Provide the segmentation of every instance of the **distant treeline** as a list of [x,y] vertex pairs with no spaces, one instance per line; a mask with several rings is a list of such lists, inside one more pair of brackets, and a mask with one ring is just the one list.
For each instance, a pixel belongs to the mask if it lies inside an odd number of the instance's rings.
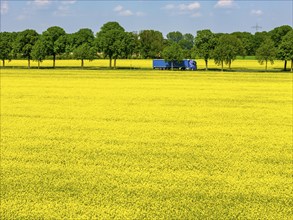
[[85,28],[81,29],[75,33],[66,33],[62,27],[54,26],[49,28],[41,34],[38,33],[34,30],[28,29],[21,32],[0,32],[0,58],[5,67],[5,60],[19,59],[24,58],[28,60],[28,68],[30,68],[30,60],[41,62],[46,59],[52,59],[54,68],[56,59],[76,59],[81,60],[81,66],[83,66],[84,60],[91,60],[99,58],[109,59],[109,67],[116,66],[116,59],[135,58],[161,58],[168,61],[181,60],[185,58],[201,58],[205,60],[207,70],[209,59],[214,59],[215,63],[219,65],[223,68],[224,63],[231,67],[232,61],[236,59],[236,56],[255,56],[257,60],[267,68],[267,63],[272,62],[276,59],[284,61],[284,69],[286,71],[287,61],[291,61],[291,70],[292,72],[293,50],[293,30],[291,26],[285,25],[275,28],[268,32],[265,31],[252,34],[248,32],[235,32],[230,34],[222,33],[213,33],[209,30],[201,30],[197,31],[195,37],[192,33],[183,34],[178,31],[171,32],[164,38],[162,32],[155,30],[143,30],[139,32],[126,32],[124,28],[117,22],[107,22],[101,27],[100,31],[95,34],[91,29]]

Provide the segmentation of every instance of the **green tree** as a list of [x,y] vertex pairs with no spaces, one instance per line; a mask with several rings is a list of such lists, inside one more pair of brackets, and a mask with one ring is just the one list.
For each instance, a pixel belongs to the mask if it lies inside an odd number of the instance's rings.
[[95,48],[94,48],[87,43],[84,43],[79,46],[73,51],[74,57],[79,60],[81,60],[81,66],[83,69],[84,65],[84,60],[87,59],[91,61],[96,57],[96,52]]
[[3,68],[5,65],[5,60],[11,60],[13,56],[13,45],[15,38],[16,40],[17,34],[17,33],[4,32],[0,32],[0,58],[2,61]]
[[289,32],[292,30],[292,27],[288,25],[282,25],[284,26],[277,27],[270,31],[269,34],[274,43],[275,47],[278,47],[281,42],[282,42],[282,38]]
[[32,54],[31,52],[32,58],[33,60],[38,61],[38,68],[40,67],[40,63],[44,60],[47,54],[45,42],[43,40],[41,36],[36,42],[32,49]]
[[[268,33],[270,34],[272,41],[273,39],[274,45],[277,49],[278,48],[282,41],[282,39],[286,34],[292,30],[292,27],[288,25],[282,25],[284,26],[277,27],[273,29],[273,30]],[[287,65],[287,61],[282,55],[281,51],[278,51],[276,58],[284,61],[284,71],[286,71]]]
[[189,34],[184,34],[183,37],[178,43],[181,47],[183,49],[183,53],[186,58],[192,57],[191,56],[191,51],[194,45],[194,36],[192,34],[188,33]]
[[242,53],[243,49],[241,41],[234,36],[230,34],[225,34],[220,37],[216,46],[214,50],[214,55],[213,53],[214,60],[216,64],[221,65],[221,69],[223,72],[223,63],[227,64],[229,67],[230,70],[232,61],[236,59],[236,56]]
[[255,55],[257,50],[264,41],[269,37],[270,37],[269,33],[265,31],[261,32],[257,32],[253,35],[252,44],[252,51],[253,49],[252,54]]
[[183,35],[183,37],[178,43],[184,51],[185,50],[191,50],[193,48],[194,42],[194,37],[193,35],[188,33],[188,34]]
[[215,47],[216,43],[216,39],[214,34],[209,30],[199,30],[201,31],[197,31],[197,34],[195,38],[195,48],[196,53],[199,57],[203,58],[205,62],[206,70],[208,70],[208,60],[212,57],[213,51]]
[[56,55],[60,54],[65,52],[66,44],[66,35],[65,31],[61,27],[55,26],[53,26],[44,31],[42,35],[47,48],[46,47],[47,55],[52,55],[53,57],[53,68],[55,68]]
[[253,47],[253,35],[251,33],[247,32],[234,32],[231,34],[235,36],[242,42],[243,48],[243,56],[254,56],[255,54]]
[[140,57],[140,45],[139,34],[136,32],[130,32],[128,33],[131,40],[131,44],[128,49],[129,49],[129,55],[127,55],[133,57],[133,56],[137,58]]
[[20,54],[21,54],[22,57],[27,58],[28,62],[28,68],[30,68],[30,61],[32,58],[32,51],[33,47],[37,41],[39,36],[38,34],[35,30],[27,29],[27,30],[20,32],[17,37],[14,43],[13,48],[14,52]]
[[127,58],[133,54],[136,48],[135,42],[136,44],[135,37],[132,33],[126,32],[120,32],[118,36],[117,34],[117,38],[120,40],[115,41],[114,45],[117,49],[114,54],[113,56],[114,62],[114,68],[116,68],[116,60],[119,58]]
[[125,32],[123,27],[117,22],[108,22],[102,26],[100,32],[97,33],[96,41],[96,45],[99,51],[103,53],[104,57],[109,57],[109,66],[111,69],[112,65],[112,60],[114,57],[114,67],[116,67],[116,61],[117,57],[121,54],[121,51],[123,46],[122,42],[124,37],[125,37]]
[[183,55],[183,51],[179,44],[177,43],[173,43],[172,45],[165,47],[162,53],[164,60],[168,62],[171,62],[171,67],[173,71],[173,64],[175,61],[179,62],[183,60],[184,59]]
[[183,38],[184,40],[184,38],[181,32],[177,31],[173,31],[175,32],[169,32],[167,35],[167,40],[171,42],[172,43],[179,43]]
[[130,58],[134,55],[136,57],[140,56],[139,55],[139,49],[140,45],[139,40],[139,35],[137,33],[133,32],[126,32],[126,35],[124,39],[124,42],[126,46],[124,54],[125,55],[121,57],[124,58]]
[[66,40],[65,53],[68,58],[73,58],[73,52],[76,47],[75,42],[75,37],[76,39],[75,34],[77,33],[69,33],[71,34],[66,34]]
[[291,71],[292,73],[293,63],[293,30],[291,30],[283,37],[281,42],[278,48],[278,56],[281,57],[282,60],[290,60],[291,62]]
[[120,42],[116,42],[119,43],[120,49],[115,56],[115,58],[128,58],[132,56],[133,54],[138,53],[138,49],[137,46],[138,40],[137,35],[131,32],[125,32],[121,38]]
[[70,49],[72,53],[74,58],[81,60],[81,66],[83,69],[84,65],[84,60],[87,59],[91,61],[96,57],[96,50],[94,46],[94,41],[95,39],[94,34],[92,30],[87,28],[84,28],[71,35],[68,35],[67,38],[68,45],[70,45]]
[[160,58],[161,56],[162,51],[164,47],[164,39],[162,33],[158,31],[152,30],[144,30],[139,33],[140,46],[140,52],[143,58]]
[[272,64],[274,64],[274,60],[277,54],[277,50],[274,46],[274,42],[269,38],[267,38],[261,45],[257,50],[256,53],[256,57],[258,61],[261,65],[265,62],[265,69],[267,72],[267,64],[269,60]]
[[74,45],[77,47],[85,43],[93,44],[94,40],[95,39],[94,34],[92,30],[88,28],[83,28],[81,29],[75,33],[74,34]]

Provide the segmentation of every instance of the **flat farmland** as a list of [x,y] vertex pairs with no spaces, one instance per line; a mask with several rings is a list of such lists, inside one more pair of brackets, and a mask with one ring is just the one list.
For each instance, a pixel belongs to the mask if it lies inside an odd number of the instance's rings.
[[128,70],[30,69],[1,69],[1,219],[113,219],[290,219],[292,215],[292,192],[293,188],[292,177],[292,73],[226,72]]
[[[231,67],[232,71],[265,71],[265,66],[259,64],[257,60],[252,60],[238,59],[233,61]],[[120,68],[152,69],[152,60],[148,59],[117,59],[117,67]],[[109,60],[105,59],[97,59],[92,61],[84,60],[84,64],[85,68],[107,68],[109,65]],[[56,60],[56,67],[77,68],[81,66],[81,61],[77,60]],[[6,61],[5,65],[8,67],[27,67],[28,63],[27,60],[11,60],[10,62]],[[275,60],[274,64],[272,65],[268,62],[268,71],[276,71],[280,72],[284,67],[284,62],[279,60]],[[39,64],[41,68],[45,68],[52,67],[54,61],[50,60],[45,60]],[[202,59],[196,59],[197,63],[198,70],[205,70],[205,61]],[[221,67],[215,64],[213,60],[209,60],[208,65],[209,69],[218,70],[220,71]],[[31,65],[34,69],[38,66],[38,62],[34,61],[31,61]],[[290,68],[290,61],[287,65],[287,70],[291,69]],[[224,64],[224,69],[227,70],[228,66]]]

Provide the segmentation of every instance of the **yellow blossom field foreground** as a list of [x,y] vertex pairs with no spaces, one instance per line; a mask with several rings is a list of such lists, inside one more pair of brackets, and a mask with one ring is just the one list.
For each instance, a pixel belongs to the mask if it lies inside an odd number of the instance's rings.
[[1,69],[1,219],[292,219],[292,170],[292,74],[288,73],[225,72],[129,70],[30,69],[9,69]]
[[[117,59],[117,68],[152,68],[152,60],[148,59]],[[265,67],[264,65],[260,65],[257,60],[236,60],[232,62],[231,69],[234,70],[251,70],[264,71]],[[91,61],[84,60],[84,68],[91,67],[104,68],[109,66],[109,60],[105,59],[100,59]],[[56,67],[81,67],[81,60],[56,60]],[[10,67],[27,67],[29,61],[25,60],[11,60],[10,62],[8,61],[5,62],[5,66]],[[269,62],[268,65],[268,71],[281,71],[284,67],[284,61],[276,60],[272,66]],[[46,60],[40,63],[40,68],[52,67],[53,61],[51,60]],[[202,59],[196,59],[198,69],[205,69],[205,61]],[[216,69],[220,70],[221,67],[215,64],[213,60],[209,60],[208,67],[211,69]],[[31,61],[31,67],[38,68],[38,62],[34,61]],[[288,62],[287,67],[288,71],[292,63]],[[228,70],[228,66],[224,65],[224,69]]]

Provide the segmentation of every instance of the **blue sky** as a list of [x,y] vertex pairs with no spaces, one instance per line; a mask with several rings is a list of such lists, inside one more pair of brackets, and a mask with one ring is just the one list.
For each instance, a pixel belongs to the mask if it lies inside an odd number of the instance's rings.
[[256,0],[252,1],[240,0],[219,0],[197,1],[161,1],[155,0],[133,1],[105,1],[93,0],[89,1],[85,0],[33,0],[29,1],[23,0],[1,0],[1,31],[21,31],[27,29],[34,29],[40,33],[52,26],[60,26],[68,33],[72,33],[77,31],[81,28],[88,28],[92,29],[94,33],[98,32],[101,26],[108,21],[116,21],[128,31],[137,31],[151,29],[160,31],[165,35],[172,31],[178,31],[195,35],[197,30],[209,29],[216,33],[222,32],[229,33],[237,31],[245,31],[254,33],[256,31],[251,27],[257,24],[262,27],[261,31],[269,31],[276,27],[283,25],[292,25],[293,15],[293,5],[292,0]]

